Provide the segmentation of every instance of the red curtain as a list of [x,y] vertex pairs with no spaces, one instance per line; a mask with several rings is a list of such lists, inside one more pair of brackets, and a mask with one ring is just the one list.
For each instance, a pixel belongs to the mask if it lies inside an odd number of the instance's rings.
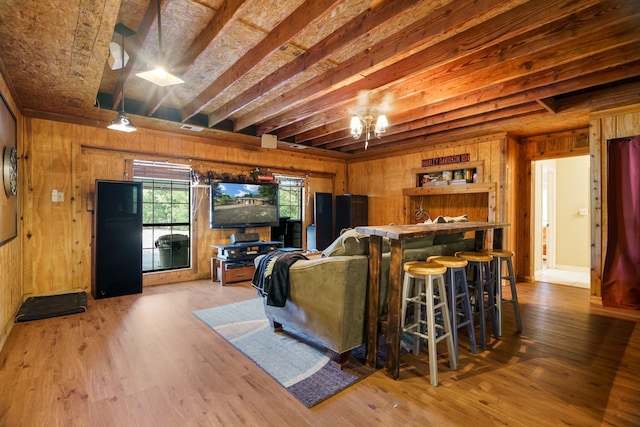
[[608,161],[607,169],[608,177],[607,195],[608,221],[608,234],[605,263],[603,272],[602,291],[602,301],[604,306],[632,309],[640,309],[640,135],[629,138],[622,138],[608,141],[607,147]]

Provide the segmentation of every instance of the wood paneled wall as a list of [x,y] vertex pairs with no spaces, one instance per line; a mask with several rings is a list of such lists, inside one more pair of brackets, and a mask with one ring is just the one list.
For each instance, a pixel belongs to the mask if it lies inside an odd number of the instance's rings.
[[[512,226],[506,230],[505,246],[513,247],[516,232],[513,219],[514,197],[514,189],[510,184],[517,156],[517,146],[515,141],[503,133],[483,137],[434,145],[410,152],[362,161],[353,161],[348,164],[347,187],[352,194],[369,194],[369,221],[371,225],[404,224],[411,218],[419,201],[419,197],[404,197],[401,189],[415,187],[416,180],[412,173],[412,169],[420,168],[424,159],[469,153],[471,162],[480,161],[484,164],[482,182],[493,182],[497,184],[496,199],[496,220],[512,222]],[[431,196],[423,197],[423,209],[427,210],[434,219],[437,215],[452,216],[467,213],[472,219],[487,220],[487,195],[452,195],[450,196]],[[458,168],[463,168],[465,163],[460,163]]]
[[[209,138],[185,136],[142,129],[129,135],[104,129],[39,119],[26,119],[24,172],[28,190],[24,200],[24,295],[39,295],[65,292],[78,289],[90,290],[91,278],[91,251],[92,197],[96,179],[131,180],[131,160],[136,159],[161,161],[188,164],[202,172],[210,170],[246,175],[257,166],[275,173],[285,173],[307,177],[306,191],[323,191],[344,192],[346,165],[344,160],[328,158],[301,153],[259,148],[259,137],[255,146],[232,147],[227,141],[213,141]],[[192,233],[194,262],[192,268],[173,272],[145,274],[143,284],[150,285],[210,277],[211,245],[226,243],[234,230],[213,230],[208,227],[209,203],[207,190],[195,189],[196,198],[200,201],[194,217]],[[63,202],[51,202],[51,193],[54,189],[65,194]],[[247,231],[258,232],[263,239],[270,239],[270,229],[266,227]],[[310,205],[305,207],[305,219],[312,213]]]
[[[17,237],[4,243],[0,247],[0,347],[1,349],[14,323],[14,316],[23,302],[21,262],[22,258],[22,243],[20,237],[22,230],[22,225],[20,218],[25,191],[23,166],[24,162],[22,148],[23,144],[22,140],[24,120],[4,80],[0,73],[0,92],[16,118],[18,163],[18,224]],[[3,190],[0,197],[5,197]]]
[[591,290],[592,302],[602,304],[601,291],[603,269],[606,253],[608,231],[607,228],[609,213],[607,209],[607,150],[606,145],[608,140],[613,139],[640,135],[640,104],[617,109],[605,111],[592,114],[590,120],[590,132],[589,136],[590,144],[592,188],[591,207],[592,211],[591,230],[592,241],[591,260]]
[[517,276],[517,280],[528,281],[533,281],[535,276],[534,257],[534,195],[533,191],[534,179],[532,168],[532,162],[538,160],[551,159],[589,154],[589,133],[587,128],[577,130],[524,138],[520,142],[520,154],[518,162],[517,186],[518,190],[518,198],[521,202],[520,207],[516,212],[516,221],[518,229],[517,242],[518,250],[516,254],[517,263],[520,267]]

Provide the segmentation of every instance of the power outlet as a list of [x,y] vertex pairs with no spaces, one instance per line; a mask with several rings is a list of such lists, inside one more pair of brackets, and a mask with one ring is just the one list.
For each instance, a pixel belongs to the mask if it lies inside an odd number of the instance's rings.
[[55,189],[53,189],[51,195],[51,201],[55,203],[58,202],[64,202],[64,193],[59,191]]

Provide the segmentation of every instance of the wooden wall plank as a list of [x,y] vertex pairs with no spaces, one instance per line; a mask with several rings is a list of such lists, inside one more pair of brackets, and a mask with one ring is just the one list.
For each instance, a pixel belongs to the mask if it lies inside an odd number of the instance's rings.
[[72,230],[72,215],[71,202],[72,198],[71,183],[71,141],[73,134],[73,127],[61,122],[52,122],[52,136],[50,141],[51,159],[50,174],[51,191],[57,191],[59,202],[53,202],[53,195],[48,199],[51,206],[51,218],[47,223],[41,224],[46,228],[46,232],[51,234],[52,249],[47,259],[51,264],[50,269],[51,273],[49,287],[49,292],[55,293],[59,287],[72,287],[72,278],[73,264],[71,260],[73,235]]
[[[422,159],[426,159],[466,153],[470,153],[470,161],[483,160],[483,182],[488,182],[489,178],[505,179],[500,176],[506,168],[501,168],[500,164],[506,162],[504,146],[506,134],[500,134],[493,138],[482,138],[438,144],[420,150],[382,158],[372,158],[365,161],[351,162],[348,167],[349,191],[354,194],[369,194],[369,221],[371,225],[402,224],[414,221],[414,212],[419,206],[420,196],[403,197],[402,189],[415,187],[416,183],[412,170],[420,168]],[[454,216],[466,213],[475,219],[487,220],[489,200],[487,195],[460,195],[456,196],[433,196],[423,197],[423,206],[434,218],[439,215]],[[504,200],[504,195],[496,198],[496,200]],[[464,162],[456,168],[464,168]],[[507,188],[506,184],[502,188],[502,192]]]
[[[32,256],[27,262],[32,263],[33,281],[23,286],[25,295],[36,294],[47,294],[52,291],[53,267],[51,259],[55,251],[52,229],[53,207],[51,202],[52,182],[52,149],[51,144],[53,128],[53,122],[41,122],[32,124],[33,137],[29,171],[32,178],[30,192],[27,196],[33,197],[33,211],[23,213],[27,215],[32,215],[29,243],[31,247],[30,251]],[[67,267],[60,264],[59,268]]]
[[591,297],[593,303],[601,303],[601,286],[603,269],[606,253],[608,232],[607,227],[609,213],[607,207],[607,140],[640,135],[640,104],[607,111],[602,111],[592,114],[590,122],[590,141],[592,188],[592,206],[593,212],[591,224],[592,245],[591,252]]
[[23,242],[25,231],[24,221],[20,216],[25,207],[25,195],[28,190],[26,169],[28,148],[25,143],[25,134],[27,130],[27,126],[18,106],[14,101],[8,86],[0,72],[0,91],[9,108],[16,118],[16,148],[18,155],[18,210],[17,237],[0,245],[0,348],[2,348],[14,324],[14,316],[23,301],[22,276],[23,276],[22,261],[24,247]]
[[602,221],[605,220],[603,211],[602,200],[602,165],[601,161],[603,157],[602,150],[602,129],[600,120],[592,120],[590,124],[590,163],[591,185],[591,210],[592,214],[591,223],[591,267],[590,271],[591,291],[591,296],[601,302],[601,289],[602,267],[604,262],[602,240],[605,228]]
[[[338,195],[346,193],[346,163],[342,160],[286,151],[218,145],[208,139],[140,129],[131,135],[90,127],[30,118],[26,119],[25,146],[28,153],[26,162],[28,186],[24,201],[25,246],[24,275],[24,294],[31,295],[67,292],[79,288],[89,291],[91,283],[91,233],[92,213],[88,210],[96,179],[129,180],[128,164],[134,159],[175,162],[190,165],[197,169],[248,175],[252,169],[258,166],[275,173],[288,173],[309,178],[305,192],[328,191]],[[213,230],[208,227],[209,204],[207,198],[198,208],[192,233],[194,244],[192,269],[168,273],[144,275],[143,285],[157,284],[210,277],[209,261],[213,251],[210,245],[228,242],[230,234],[237,230]],[[51,203],[51,192],[54,188],[65,193],[65,202]],[[264,240],[270,239],[270,228],[264,227],[253,230]],[[312,211],[308,203],[305,207],[305,227],[312,219]]]

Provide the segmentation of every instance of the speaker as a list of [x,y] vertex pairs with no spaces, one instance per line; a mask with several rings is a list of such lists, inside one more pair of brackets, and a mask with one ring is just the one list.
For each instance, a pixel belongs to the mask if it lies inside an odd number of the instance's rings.
[[335,235],[338,236],[343,229],[350,228],[354,228],[357,226],[368,225],[368,197],[363,195],[355,195],[347,194],[345,195],[336,196],[335,201]]
[[259,240],[259,233],[233,233],[230,237],[231,244],[247,242],[254,242]]
[[261,146],[264,148],[277,148],[277,137],[276,135],[266,134],[262,134],[261,137]]
[[95,193],[94,230],[92,245],[92,293],[95,299],[133,294],[142,292],[142,183],[125,181],[107,181],[97,180]]
[[315,234],[316,249],[321,251],[328,247],[334,240],[333,219],[333,194],[331,193],[316,192],[314,196],[314,212]]

